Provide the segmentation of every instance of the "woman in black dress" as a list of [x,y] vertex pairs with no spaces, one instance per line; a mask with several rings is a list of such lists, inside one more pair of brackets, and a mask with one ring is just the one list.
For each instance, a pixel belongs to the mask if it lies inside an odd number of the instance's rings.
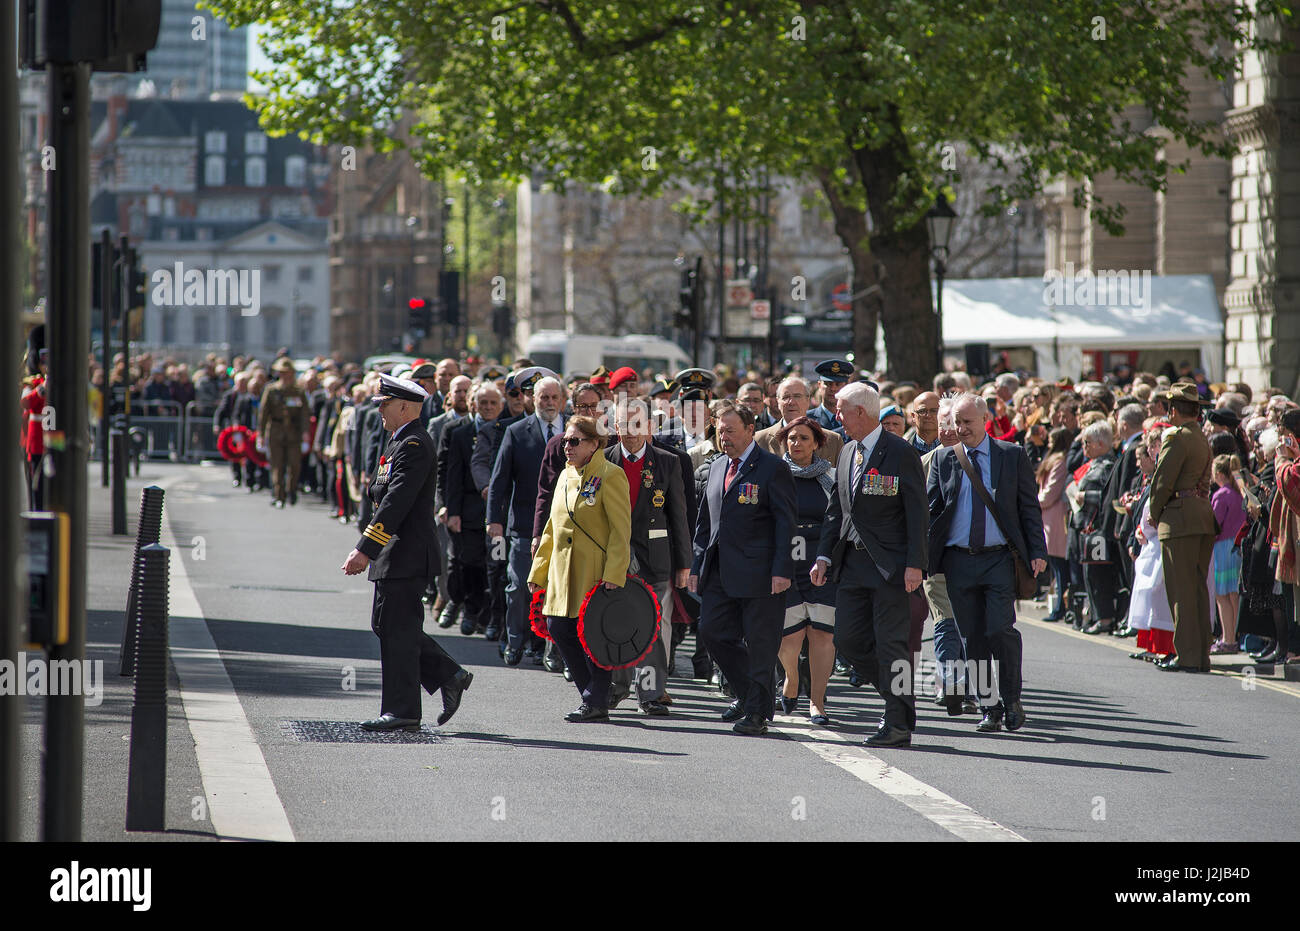
[[784,633],[778,656],[785,673],[783,693],[779,700],[783,714],[792,714],[797,706],[799,689],[799,655],[806,637],[808,645],[810,676],[809,690],[811,723],[822,727],[831,724],[825,713],[825,692],[835,662],[834,627],[835,586],[829,583],[820,587],[812,586],[809,571],[816,555],[827,506],[835,486],[835,465],[814,455],[825,442],[825,433],[819,424],[804,415],[787,424],[778,434],[786,462],[795,478],[797,523],[793,545],[794,566],[792,583],[787,593]]

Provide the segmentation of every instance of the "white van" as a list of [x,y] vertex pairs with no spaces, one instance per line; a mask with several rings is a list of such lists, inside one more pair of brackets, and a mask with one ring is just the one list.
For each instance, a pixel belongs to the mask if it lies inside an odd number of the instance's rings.
[[621,337],[612,337],[569,334],[561,330],[541,330],[533,333],[528,340],[525,353],[535,364],[547,367],[565,377],[575,373],[588,374],[603,364],[611,372],[622,366],[630,366],[640,375],[647,369],[670,376],[693,365],[685,351],[675,343],[660,336],[635,334]]

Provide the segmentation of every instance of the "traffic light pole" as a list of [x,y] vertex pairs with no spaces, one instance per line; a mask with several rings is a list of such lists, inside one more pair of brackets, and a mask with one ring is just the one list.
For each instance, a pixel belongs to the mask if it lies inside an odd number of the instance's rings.
[[[85,363],[89,355],[89,231],[88,118],[90,63],[48,63],[50,138],[60,169],[49,172],[47,323],[50,373],[48,399],[64,442],[61,450],[47,442],[45,461],[54,463],[49,485],[49,509],[68,516],[70,541],[69,583],[67,587],[68,642],[49,649],[50,661],[81,663],[85,653],[86,599],[86,546],[88,490],[88,429]],[[84,751],[84,695],[58,695],[47,697],[43,838],[47,841],[77,841],[81,840]]]
[[[21,345],[20,314],[20,237],[19,154],[15,141],[19,138],[16,48],[16,2],[0,4],[0,136],[12,142],[0,147],[0,309],[0,345],[7,349],[0,353],[0,385],[12,387],[20,383],[18,354],[8,348]],[[19,736],[21,699],[15,696],[0,697],[0,843],[20,840]],[[20,517],[23,499],[20,457],[12,453],[0,457],[0,566],[21,566],[26,555],[20,547]],[[26,619],[23,575],[14,571],[0,572],[0,660],[16,665]],[[10,399],[0,406],[0,436],[14,437],[20,434],[19,407]]]
[[99,422],[98,441],[101,463],[101,487],[109,487],[110,482],[109,429],[112,394],[110,381],[111,373],[111,322],[112,316],[114,253],[111,236],[105,229],[101,232],[100,247],[100,280],[92,283],[92,287],[98,288],[101,311],[101,337],[102,369],[101,414]]

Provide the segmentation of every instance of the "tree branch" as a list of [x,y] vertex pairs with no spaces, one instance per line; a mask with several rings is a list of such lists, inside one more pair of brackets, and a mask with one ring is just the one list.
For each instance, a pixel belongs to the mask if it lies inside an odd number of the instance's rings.
[[607,42],[594,42],[586,35],[566,0],[537,0],[538,6],[555,14],[563,23],[570,36],[577,51],[589,59],[607,58],[633,51],[658,41],[677,29],[697,24],[686,16],[674,16],[664,24],[638,36]]

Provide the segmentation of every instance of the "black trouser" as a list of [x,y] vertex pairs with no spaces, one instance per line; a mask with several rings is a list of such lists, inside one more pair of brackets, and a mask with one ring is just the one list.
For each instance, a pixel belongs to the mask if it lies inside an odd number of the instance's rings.
[[[485,530],[463,530],[449,533],[451,553],[449,574],[455,575],[455,579],[449,579],[449,598],[452,593],[460,596],[459,600],[462,604],[462,620],[469,618],[476,626],[486,626],[491,615],[493,597],[489,590]],[[501,597],[504,598],[504,579],[501,584]]]
[[973,685],[984,707],[996,704],[993,692],[992,660],[998,663],[997,687],[1003,702],[1020,699],[1022,686],[1021,670],[1023,647],[1020,633],[1015,627],[1015,588],[1013,560],[1009,549],[973,555],[949,546],[942,556],[942,567],[958,628],[966,642],[968,660],[976,664],[974,677],[968,676],[968,689]]
[[380,639],[382,680],[381,713],[390,713],[397,717],[417,720],[421,718],[420,686],[432,694],[453,677],[461,668],[439,644],[422,630],[424,612],[420,597],[424,589],[425,579],[410,578],[376,580],[372,612],[372,629]]
[[746,714],[771,719],[774,715],[775,689],[775,669],[783,630],[785,594],[738,598],[728,597],[715,570],[703,588],[698,636],[721,669]]
[[583,702],[594,707],[607,708],[609,704],[609,692],[611,680],[611,672],[595,665],[582,647],[577,631],[577,618],[547,616],[549,632],[569,669]]
[[848,545],[836,593],[834,642],[837,652],[874,686],[885,703],[883,722],[892,727],[914,730],[916,725],[913,660],[909,644],[911,629],[911,605],[902,579],[885,580],[866,551]]
[[1092,622],[1114,620],[1117,616],[1117,592],[1119,581],[1119,574],[1115,564],[1088,563],[1083,565],[1084,580],[1090,605]]

